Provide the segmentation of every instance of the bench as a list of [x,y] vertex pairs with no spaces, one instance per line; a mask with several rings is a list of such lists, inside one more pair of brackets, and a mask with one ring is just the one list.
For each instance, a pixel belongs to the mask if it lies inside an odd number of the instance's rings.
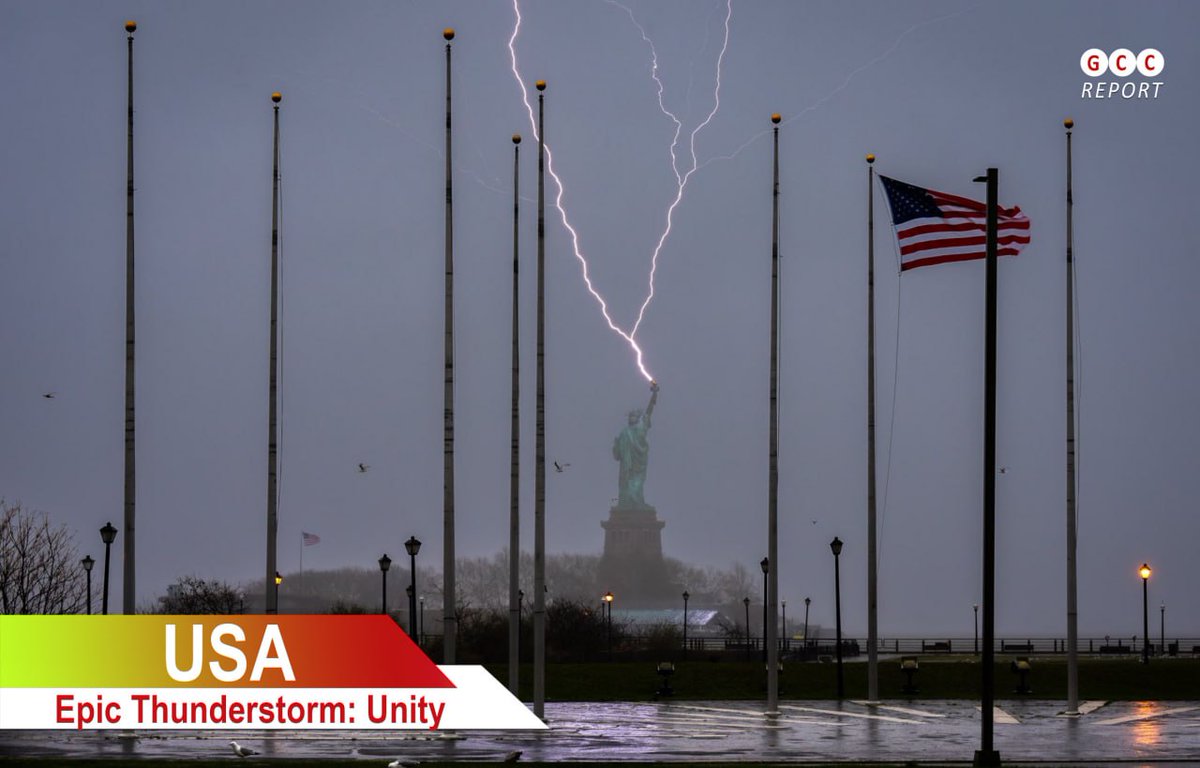
[[1032,643],[1007,643],[1002,641],[1001,648],[1001,652],[1020,652],[1033,653],[1033,647]]
[[1132,648],[1119,643],[1115,645],[1101,645],[1099,649],[1099,653],[1104,654],[1113,654],[1117,653],[1122,654],[1132,653]]
[[951,652],[952,648],[951,642],[948,640],[946,641],[938,641],[930,643],[922,641],[922,652],[943,652],[947,653]]

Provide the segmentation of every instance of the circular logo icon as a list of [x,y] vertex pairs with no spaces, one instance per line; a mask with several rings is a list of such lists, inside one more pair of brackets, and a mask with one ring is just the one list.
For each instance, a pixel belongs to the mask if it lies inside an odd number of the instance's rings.
[[1132,74],[1137,68],[1137,57],[1128,49],[1120,48],[1113,51],[1109,56],[1109,68],[1112,73],[1119,77],[1126,77]]
[[1108,58],[1105,52],[1100,49],[1094,48],[1085,51],[1080,60],[1080,65],[1084,74],[1090,77],[1098,77],[1104,74],[1108,67]]
[[1146,77],[1154,77],[1162,73],[1165,61],[1160,51],[1152,48],[1146,48],[1138,54],[1136,65],[1139,72]]

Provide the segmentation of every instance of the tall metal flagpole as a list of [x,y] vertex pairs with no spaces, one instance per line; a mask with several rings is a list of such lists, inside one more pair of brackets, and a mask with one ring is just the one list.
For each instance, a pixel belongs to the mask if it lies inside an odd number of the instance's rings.
[[776,616],[776,599],[779,567],[777,511],[778,503],[778,348],[779,330],[778,326],[780,293],[779,288],[779,213],[778,209],[779,191],[779,126],[781,115],[777,113],[771,115],[773,126],[772,254],[772,286],[771,290],[769,416],[768,537],[768,558],[766,620],[764,635],[767,653],[767,714],[775,714],[778,709],[778,658]]
[[511,427],[510,498],[509,577],[509,689],[515,696],[518,692],[519,674],[520,609],[519,590],[520,541],[519,532],[519,305],[519,148],[522,137],[516,133],[511,138],[514,145],[513,202],[513,261]]
[[271,95],[274,114],[274,136],[272,186],[271,286],[270,313],[268,464],[267,504],[267,531],[266,538],[267,554],[265,575],[266,613],[278,613],[278,587],[275,576],[277,569],[277,501],[278,497],[277,394],[278,359],[278,315],[279,265],[278,250],[279,228],[279,106],[281,94],[276,92]]
[[1067,559],[1067,679],[1068,699],[1065,715],[1079,715],[1077,627],[1076,534],[1076,497],[1075,454],[1076,448],[1074,386],[1074,345],[1073,250],[1072,149],[1071,144],[1073,120],[1068,118],[1064,120],[1067,148],[1066,279],[1066,407],[1067,415],[1066,457],[1067,487],[1066,491]]
[[536,363],[536,426],[535,433],[534,586],[533,637],[534,647],[534,714],[544,720],[545,686],[545,419],[544,396],[544,356],[545,310],[544,296],[545,250],[544,168],[545,164],[544,99],[545,81],[540,80],[535,83],[538,91],[538,135],[537,256]]
[[868,560],[868,701],[878,701],[877,616],[877,524],[876,501],[875,346],[874,259],[873,238],[873,202],[874,154],[867,154],[868,172],[868,333],[867,402],[868,452],[867,462]]
[[445,301],[444,338],[444,445],[443,492],[444,532],[443,536],[444,578],[443,601],[444,663],[455,664],[456,650],[455,532],[454,507],[454,353],[453,330],[453,236],[451,126],[451,42],[456,34],[452,28],[446,28],[443,33],[446,45],[445,200]]
[[136,609],[135,504],[136,500],[135,423],[135,293],[134,266],[134,201],[133,106],[133,34],[137,27],[136,21],[125,21],[128,49],[127,168],[127,202],[126,305],[125,406],[124,501],[123,614],[134,614]]
[[974,180],[987,182],[986,256],[984,468],[983,529],[983,633],[981,723],[981,746],[974,756],[974,766],[1000,766],[1000,757],[993,745],[994,703],[995,528],[995,486],[996,378],[998,211],[998,169],[988,168],[986,177],[978,177]]

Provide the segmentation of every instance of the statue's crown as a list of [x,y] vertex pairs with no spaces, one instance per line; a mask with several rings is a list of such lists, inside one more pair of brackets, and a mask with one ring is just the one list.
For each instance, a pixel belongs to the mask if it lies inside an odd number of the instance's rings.
[[632,409],[628,414],[628,416],[637,418],[641,417],[643,413],[641,409]]

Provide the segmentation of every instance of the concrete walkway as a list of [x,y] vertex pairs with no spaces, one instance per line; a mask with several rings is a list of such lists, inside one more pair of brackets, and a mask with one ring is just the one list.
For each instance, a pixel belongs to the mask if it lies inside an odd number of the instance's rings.
[[[155,731],[124,738],[116,732],[0,732],[0,756],[119,757],[191,758],[233,756],[227,742],[232,738],[269,756],[376,760],[401,757],[425,762],[498,761],[509,751],[522,750],[522,761],[539,762],[602,760],[655,761],[970,761],[978,745],[980,725],[977,705],[968,701],[891,701],[872,706],[864,702],[797,701],[781,704],[778,717],[768,717],[757,702],[547,703],[549,732],[470,731],[455,734],[389,733],[354,731]],[[1061,702],[1008,701],[1000,703],[995,718],[995,742],[1004,762],[1136,762],[1140,764],[1200,762],[1200,702],[1089,702],[1079,718],[1060,718]]]

